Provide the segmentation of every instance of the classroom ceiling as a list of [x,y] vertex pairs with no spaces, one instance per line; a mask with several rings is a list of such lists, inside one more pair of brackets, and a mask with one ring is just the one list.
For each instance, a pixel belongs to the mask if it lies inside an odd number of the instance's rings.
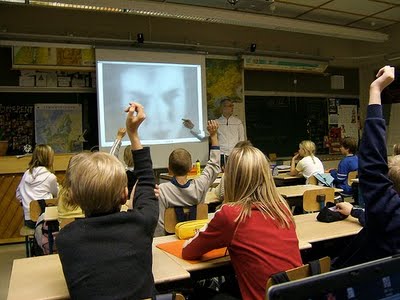
[[373,42],[384,42],[389,40],[388,30],[400,22],[400,0],[200,0],[121,0],[115,1],[99,0],[0,0],[0,2],[17,3],[33,6],[49,6],[68,9],[91,10],[98,10],[119,13],[133,14],[151,17],[169,18],[218,24],[225,24],[310,34]]
[[200,1],[196,0],[149,0],[155,2],[181,4],[206,7],[225,10],[243,12],[295,19],[315,22],[323,24],[329,24],[378,31],[400,22],[400,0],[274,0],[204,0]]

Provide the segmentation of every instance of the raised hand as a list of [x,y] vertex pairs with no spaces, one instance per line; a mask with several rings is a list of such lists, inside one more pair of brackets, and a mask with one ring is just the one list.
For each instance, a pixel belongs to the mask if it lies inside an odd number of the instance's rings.
[[190,119],[181,119],[183,120],[183,124],[186,128],[191,129],[195,128],[194,127],[194,125]]
[[144,108],[141,104],[134,102],[130,102],[129,106],[125,109],[125,112],[127,112],[126,125],[128,135],[133,134],[137,134],[137,131],[141,123],[145,120],[146,116],[144,112]]
[[215,120],[209,120],[207,123],[207,129],[210,135],[211,136],[217,134],[219,125],[217,121]]
[[126,128],[119,128],[117,134],[117,139],[121,139],[120,140],[125,136],[126,132]]
[[379,90],[380,92],[386,87],[394,80],[395,76],[395,68],[390,66],[386,66],[382,68],[381,68],[376,75],[376,79],[371,83],[370,88]]

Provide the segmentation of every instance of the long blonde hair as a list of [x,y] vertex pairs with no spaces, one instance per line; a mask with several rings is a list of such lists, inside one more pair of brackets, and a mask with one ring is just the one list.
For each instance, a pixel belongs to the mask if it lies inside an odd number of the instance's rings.
[[304,151],[305,155],[304,157],[309,156],[311,156],[312,159],[315,164],[314,158],[316,150],[316,148],[315,143],[310,140],[303,140],[299,145],[299,149],[301,149]]
[[33,152],[32,157],[29,163],[29,170],[31,174],[33,170],[33,169],[37,167],[42,166],[46,168],[51,172],[53,172],[54,150],[49,145],[45,144],[37,144]]
[[237,205],[241,207],[241,211],[236,221],[240,222],[244,221],[246,217],[250,217],[252,206],[256,206],[263,214],[275,220],[279,226],[289,228],[294,222],[291,212],[286,202],[277,190],[274,182],[269,164],[264,154],[257,148],[250,146],[244,146],[239,148],[234,148],[231,153],[225,170],[224,181],[224,203],[228,203],[228,205]]

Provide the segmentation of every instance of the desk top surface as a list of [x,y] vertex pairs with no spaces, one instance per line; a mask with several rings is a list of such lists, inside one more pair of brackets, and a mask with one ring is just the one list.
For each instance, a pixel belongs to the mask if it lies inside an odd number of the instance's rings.
[[56,206],[49,206],[45,208],[45,212],[44,219],[46,221],[53,221],[58,219],[58,207]]
[[296,224],[296,230],[298,239],[311,243],[353,235],[357,234],[362,228],[360,224],[357,219],[350,216],[344,220],[330,223],[319,222],[316,218],[319,213],[312,213],[299,215],[294,216]]
[[[325,188],[327,188],[323,186],[313,185],[308,184],[310,185],[301,185],[285,186],[277,187],[278,191],[282,196],[286,198],[295,197],[299,197],[303,195],[306,190],[312,190]],[[336,188],[335,189],[335,193],[343,191],[342,189]]]
[[[62,269],[61,263],[57,254],[38,257],[19,259],[14,260],[10,281],[9,289],[8,300],[21,299],[67,299],[69,295]],[[229,264],[230,258],[228,256],[209,261],[193,264],[165,252],[156,247],[157,244],[175,240],[177,239],[175,235],[153,238],[153,273],[156,284],[171,282],[190,278],[190,272],[192,271],[208,269]],[[323,223],[316,220],[317,213],[294,216],[299,243],[300,250],[311,248],[311,243],[326,240],[353,235],[359,232],[362,227],[355,218],[349,217],[345,220],[331,223]],[[31,278],[41,278],[40,284]]]
[[[14,260],[9,287],[8,300],[33,299],[69,299],[69,294],[62,269],[61,263],[58,254],[19,259]],[[171,282],[190,278],[190,274],[186,270],[176,263],[163,251],[153,246],[153,271],[154,279],[156,284]],[[34,280],[34,278],[40,278],[40,284]]]

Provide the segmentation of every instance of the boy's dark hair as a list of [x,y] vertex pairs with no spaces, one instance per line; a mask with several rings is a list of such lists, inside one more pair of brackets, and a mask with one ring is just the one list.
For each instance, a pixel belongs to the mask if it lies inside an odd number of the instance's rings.
[[170,154],[169,159],[169,170],[176,176],[183,176],[188,174],[191,169],[192,165],[192,161],[190,153],[186,150],[182,148],[177,148],[179,149],[176,149]]
[[355,154],[357,150],[357,142],[355,138],[349,137],[344,137],[341,143],[343,147],[343,148],[348,149],[349,152],[353,154]]

